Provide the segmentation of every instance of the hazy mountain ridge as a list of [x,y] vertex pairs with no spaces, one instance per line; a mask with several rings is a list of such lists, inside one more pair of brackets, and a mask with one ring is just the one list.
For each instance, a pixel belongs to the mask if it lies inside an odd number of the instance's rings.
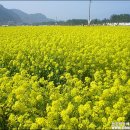
[[44,15],[40,13],[33,14],[29,14],[17,9],[6,9],[4,6],[0,5],[0,24],[7,24],[11,23],[18,24],[24,24],[24,23],[28,24],[39,23],[44,22],[55,21],[52,19],[48,18]]
[[1,5],[0,6],[0,24],[10,24],[8,23],[13,22],[18,24],[22,23],[22,21],[20,17],[15,13],[11,11],[10,10],[5,8]]

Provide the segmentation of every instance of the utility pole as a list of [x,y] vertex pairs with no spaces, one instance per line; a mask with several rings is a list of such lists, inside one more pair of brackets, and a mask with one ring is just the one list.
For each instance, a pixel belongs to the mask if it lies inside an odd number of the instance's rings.
[[56,20],[55,25],[57,25],[58,19],[57,21],[57,16],[56,18],[55,22]]
[[88,25],[90,25],[91,19],[91,0],[89,0],[89,16],[88,21]]

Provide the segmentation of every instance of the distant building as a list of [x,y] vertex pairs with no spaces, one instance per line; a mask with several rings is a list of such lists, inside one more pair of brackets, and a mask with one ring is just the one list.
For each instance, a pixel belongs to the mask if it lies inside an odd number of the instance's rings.
[[111,26],[130,26],[130,23],[106,23],[106,25]]
[[2,27],[8,27],[10,25],[2,25]]
[[130,23],[119,23],[119,25],[124,26],[130,26]]

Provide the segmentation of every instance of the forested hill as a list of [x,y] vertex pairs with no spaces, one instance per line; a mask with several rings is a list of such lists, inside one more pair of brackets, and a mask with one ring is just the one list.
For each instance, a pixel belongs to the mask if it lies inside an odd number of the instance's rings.
[[20,10],[14,9],[8,9],[6,8],[2,5],[0,5],[0,25],[11,24],[30,24],[43,22],[47,22],[54,21],[53,19],[48,18],[44,15],[40,13],[32,14],[28,14]]

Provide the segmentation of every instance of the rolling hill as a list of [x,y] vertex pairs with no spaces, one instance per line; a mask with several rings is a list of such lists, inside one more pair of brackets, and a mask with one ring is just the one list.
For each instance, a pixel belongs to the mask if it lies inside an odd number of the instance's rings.
[[19,25],[24,24],[28,24],[39,23],[46,22],[55,21],[52,19],[48,18],[44,15],[40,13],[30,14],[29,14],[17,9],[8,9],[6,8],[2,5],[0,5],[0,25],[13,24]]

